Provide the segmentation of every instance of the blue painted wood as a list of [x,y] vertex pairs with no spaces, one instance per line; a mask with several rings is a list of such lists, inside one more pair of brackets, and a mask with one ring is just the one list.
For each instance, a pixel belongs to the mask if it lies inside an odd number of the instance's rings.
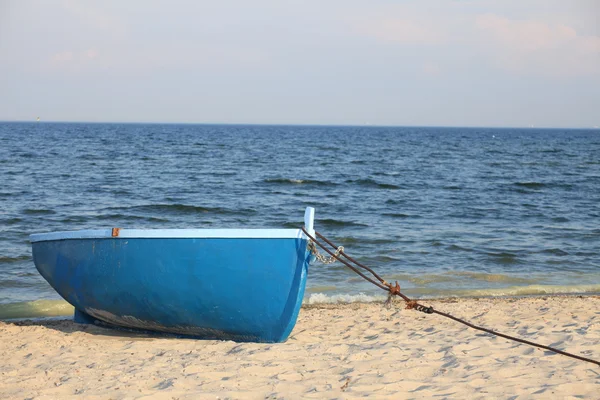
[[310,258],[306,238],[123,238],[119,237],[36,241],[32,243],[34,263],[41,274],[55,290],[78,310],[75,317],[82,322],[89,322],[88,316],[116,326],[173,333],[203,338],[228,339],[239,341],[278,342],[286,340],[295,324],[304,293]]
[[94,325],[95,324],[97,320],[91,316],[77,309],[75,309],[73,319],[75,323],[84,324],[90,324]]

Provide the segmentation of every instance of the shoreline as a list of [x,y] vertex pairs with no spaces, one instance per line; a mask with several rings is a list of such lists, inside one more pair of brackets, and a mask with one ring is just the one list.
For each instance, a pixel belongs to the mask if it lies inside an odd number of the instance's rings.
[[[453,297],[436,297],[414,298],[413,300],[421,303],[426,302],[451,303],[459,302],[464,300],[473,301],[496,300],[502,301],[509,300],[536,299],[546,300],[554,298],[589,298],[600,299],[600,294],[578,293],[562,293],[558,294],[553,294],[541,295],[537,294],[516,296],[512,295],[502,296],[475,296]],[[310,308],[323,306],[338,305],[369,304],[383,304],[382,300],[376,299],[372,301],[340,302],[334,303],[324,303],[302,304],[302,308]],[[405,302],[399,297],[395,297],[394,303],[400,304]],[[387,292],[386,292],[382,292],[384,297]]]
[[[63,299],[40,299],[37,300],[0,304],[0,321],[42,320],[57,319],[63,318],[68,319],[72,317],[74,311],[73,307]],[[600,298],[600,293],[560,293],[556,294],[537,294],[494,296],[458,296],[414,298],[417,302],[434,302],[449,303],[466,300],[508,300],[531,299],[572,298]],[[379,304],[384,302],[386,298],[386,292],[382,292],[380,296],[367,296],[372,298],[367,300],[361,299],[361,295],[356,296],[357,300],[347,301],[342,299],[321,302],[317,301],[311,301],[309,296],[304,298],[301,308],[314,308],[334,306],[340,305],[340,306],[356,304]],[[393,300],[399,304],[404,301],[399,297],[397,297]],[[39,306],[39,310],[32,310],[32,306]],[[23,313],[23,316],[11,316],[19,313]],[[14,310],[19,307],[26,308],[23,310]],[[354,295],[347,295],[354,298]]]
[[[600,390],[600,368],[591,364],[480,332],[445,318],[404,309],[404,301],[397,299],[389,310],[380,303],[323,304],[302,306],[298,321],[287,342],[279,344],[238,343],[230,341],[184,339],[77,324],[67,319],[0,321],[0,398],[77,398],[118,399],[149,398],[169,399],[223,398],[357,398],[369,395],[379,398],[429,398],[435,396],[454,398],[506,398],[512,396],[528,398],[594,398]],[[437,299],[420,301],[435,308],[484,327],[596,360],[600,359],[600,296],[574,296],[568,295],[502,299]]]

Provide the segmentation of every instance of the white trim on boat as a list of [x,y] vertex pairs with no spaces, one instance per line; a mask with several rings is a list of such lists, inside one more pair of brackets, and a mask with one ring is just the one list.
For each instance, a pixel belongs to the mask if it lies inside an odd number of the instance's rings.
[[304,226],[309,235],[310,235],[314,237],[315,236],[314,227],[314,219],[315,209],[311,207],[307,207],[305,211],[304,222],[305,222],[305,226]]
[[[30,235],[30,242],[34,242],[60,240],[75,239],[87,239],[120,238],[130,239],[137,238],[251,238],[286,239],[307,238],[301,229],[123,229],[113,228],[111,229],[85,230],[44,233]],[[308,206],[305,212],[304,222],[307,230],[314,236],[314,208]]]
[[[274,238],[293,239],[306,237],[300,229],[120,229],[116,238],[122,239],[145,238]],[[90,239],[113,238],[112,229],[102,229],[98,230],[87,230],[58,232],[35,234],[30,235],[30,241],[33,242],[58,240],[75,239]]]

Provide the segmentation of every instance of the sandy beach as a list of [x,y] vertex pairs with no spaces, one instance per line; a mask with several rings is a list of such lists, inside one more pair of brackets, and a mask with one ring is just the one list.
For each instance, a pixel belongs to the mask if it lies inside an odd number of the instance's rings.
[[[67,320],[0,322],[0,399],[60,399],[73,397],[95,399],[196,399],[363,398],[460,398],[549,399],[600,398],[600,367],[476,331],[437,315],[428,315],[404,308],[404,304],[397,300],[392,308],[386,308],[380,303],[362,303],[307,306],[303,307],[297,324],[288,341],[282,344],[263,344],[192,340],[119,331],[88,325],[79,325]],[[489,328],[598,360],[600,356],[600,296],[508,299],[465,299],[428,301],[423,303]]]

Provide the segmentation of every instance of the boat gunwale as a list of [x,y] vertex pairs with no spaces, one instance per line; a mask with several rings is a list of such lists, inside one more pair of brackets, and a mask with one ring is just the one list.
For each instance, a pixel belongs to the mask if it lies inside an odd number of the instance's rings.
[[117,236],[113,236],[113,229],[94,229],[90,230],[66,231],[31,234],[29,237],[31,243],[46,241],[86,239],[201,239],[307,239],[306,235],[299,229],[119,229]]

